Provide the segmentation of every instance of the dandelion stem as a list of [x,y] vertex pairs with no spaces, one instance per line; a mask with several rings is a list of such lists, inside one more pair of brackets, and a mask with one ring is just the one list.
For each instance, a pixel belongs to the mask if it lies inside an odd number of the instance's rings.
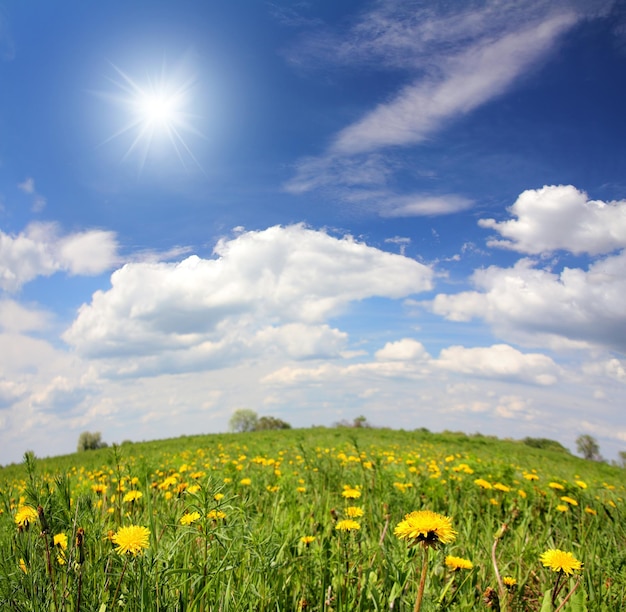
[[494,568],[494,571],[498,585],[499,597],[502,607],[503,612],[508,612],[508,595],[504,585],[498,568],[496,554],[496,550],[500,539],[506,530],[508,525],[504,523],[496,535],[494,541],[491,552],[492,564]]
[[423,548],[424,552],[424,556],[421,573],[417,597],[414,608],[414,612],[420,612],[423,596],[426,581],[428,566],[428,558],[429,552],[428,545],[424,544]]
[[578,576],[578,578],[575,584],[570,591],[556,610],[555,612],[560,612],[564,607],[579,585],[581,580],[581,576]]
[[128,556],[126,556],[125,561],[116,589],[115,594],[113,598],[113,605],[116,605],[118,595],[125,572],[127,568],[128,562]]
[[560,590],[559,586],[562,575],[562,572],[558,572],[557,575],[557,579],[556,579],[552,594],[552,607],[555,608],[556,606],[556,599]]

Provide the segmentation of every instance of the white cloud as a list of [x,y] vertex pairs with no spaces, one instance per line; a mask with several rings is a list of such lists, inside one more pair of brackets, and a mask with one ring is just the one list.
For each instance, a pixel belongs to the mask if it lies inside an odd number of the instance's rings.
[[522,5],[514,2],[487,2],[462,8],[399,2],[379,2],[340,36],[317,32],[305,41],[299,51],[290,53],[292,61],[300,67],[312,56],[325,59],[324,67],[329,63],[383,67],[406,71],[411,82],[390,95],[362,117],[338,132],[323,155],[303,159],[296,167],[296,174],[284,187],[293,194],[323,188],[340,201],[355,201],[354,189],[360,186],[359,201],[368,203],[371,210],[383,215],[396,217],[447,214],[468,208],[472,202],[458,194],[438,195],[395,193],[386,185],[405,163],[390,155],[389,148],[418,145],[451,122],[510,89],[514,82],[548,54],[557,40],[591,9],[579,13],[566,3],[527,2]]
[[440,368],[450,371],[474,376],[514,381],[521,381],[541,385],[551,385],[556,383],[559,368],[552,359],[542,354],[534,353],[525,354],[508,345],[499,344],[488,347],[480,347],[468,348],[461,346],[453,346],[442,350],[435,364]]
[[626,384],[626,362],[615,358],[596,361],[585,364],[583,368],[584,372],[589,375],[607,377],[616,381]]
[[431,196],[420,194],[409,194],[409,195],[386,197],[388,198],[381,198],[380,213],[381,217],[402,217],[429,216],[449,214],[465,210],[471,207],[473,203],[470,199],[454,194],[447,194],[436,196]]
[[27,387],[25,383],[21,382],[16,382],[12,380],[4,380],[0,379],[0,410],[8,407],[12,405],[27,394]]
[[427,377],[434,379],[438,370],[443,377],[447,372],[486,379],[544,386],[554,385],[559,379],[560,369],[550,357],[537,353],[523,353],[508,345],[495,345],[488,347],[467,348],[462,346],[453,346],[443,349],[438,358],[431,357],[419,341],[408,337],[400,340],[386,343],[384,347],[375,353],[375,361],[347,364],[321,364],[313,367],[285,366],[265,377],[262,382],[269,384],[289,385],[307,383],[318,383],[322,381],[337,381],[347,378],[360,378],[364,376],[413,380]]
[[375,356],[378,361],[395,361],[422,360],[430,357],[422,344],[415,339],[405,338],[398,341],[392,342],[388,342],[383,348],[376,352]]
[[22,183],[18,184],[18,188],[24,192],[31,195],[35,193],[35,185],[33,177],[28,177]]
[[532,402],[525,398],[514,396],[501,396],[495,409],[495,414],[500,417],[508,419],[527,420],[532,420],[537,416],[538,411],[532,408]]
[[13,300],[7,299],[0,299],[0,330],[10,332],[21,333],[19,332],[37,331],[45,329],[49,324],[50,318],[50,314],[42,310],[35,308],[28,308],[21,304]]
[[327,319],[343,312],[350,303],[375,296],[399,299],[431,288],[432,270],[411,259],[378,250],[347,237],[341,239],[297,225],[243,233],[230,240],[220,240],[215,249],[216,259],[205,260],[193,255],[179,263],[128,263],[111,276],[111,290],[95,292],[91,302],[82,306],[76,319],[63,337],[83,355],[93,357],[123,357],[123,366],[116,368],[118,373],[158,372],[160,368],[170,368],[174,371],[224,366],[227,362],[253,355],[270,348],[298,358],[338,355],[346,340],[346,334],[327,325]]
[[581,346],[598,345],[626,352],[626,312],[623,307],[623,300],[626,293],[626,251],[617,255],[604,258],[590,265],[587,270],[576,268],[565,268],[558,274],[536,267],[536,262],[523,258],[511,268],[492,267],[475,271],[471,279],[477,290],[448,295],[439,293],[429,305],[433,312],[453,321],[468,321],[475,318],[482,319],[493,326],[495,332],[501,337],[545,347],[555,338],[573,346],[577,343]]
[[88,387],[84,385],[82,381],[78,380],[70,379],[65,376],[58,375],[53,378],[51,382],[42,389],[32,394],[31,401],[34,407],[59,414],[61,412],[70,412],[76,408],[89,394]]
[[61,235],[57,224],[45,223],[34,223],[27,226],[25,230],[17,235],[10,235],[0,231],[0,288],[6,291],[17,291],[24,284],[40,276],[49,276],[61,270],[74,274],[97,275],[111,268],[116,261],[117,244],[113,232],[98,230],[91,230],[73,234]]
[[450,119],[469,112],[506,90],[525,71],[549,50],[559,36],[573,25],[577,18],[571,13],[561,13],[504,36],[496,40],[480,40],[470,46],[457,56],[449,58],[443,74],[420,81],[403,89],[391,102],[381,104],[362,119],[341,131],[331,147],[331,152],[349,155],[376,150],[382,147],[415,144],[421,142]]
[[480,219],[479,226],[496,230],[506,240],[490,240],[487,245],[505,248],[528,254],[546,253],[561,249],[577,254],[587,253],[593,255],[604,254],[626,247],[626,200],[611,202],[589,200],[587,194],[568,184],[568,186],[545,186],[541,189],[524,191],[508,210],[516,218],[501,222],[491,219]]

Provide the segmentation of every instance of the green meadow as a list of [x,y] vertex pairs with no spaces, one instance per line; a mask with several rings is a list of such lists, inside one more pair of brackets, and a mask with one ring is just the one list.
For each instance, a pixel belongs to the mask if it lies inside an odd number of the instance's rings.
[[[423,578],[421,611],[619,611],[626,600],[626,471],[606,464],[582,460],[565,452],[477,435],[346,428],[312,429],[197,436],[144,443],[133,443],[43,460],[28,452],[23,463],[0,469],[0,609],[20,611],[278,611],[414,611]],[[452,531],[448,543],[437,541],[436,532],[402,538],[395,532],[408,513],[427,510],[450,519]],[[563,551],[573,564],[544,563],[548,551]]]

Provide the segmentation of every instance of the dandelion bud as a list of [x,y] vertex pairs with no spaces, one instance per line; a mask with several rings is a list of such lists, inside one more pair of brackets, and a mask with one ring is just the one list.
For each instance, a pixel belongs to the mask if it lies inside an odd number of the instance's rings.
[[82,565],[85,559],[84,554],[84,529],[82,528],[78,528],[76,536],[76,547],[78,550],[78,563]]
[[37,511],[39,519],[41,526],[41,531],[42,535],[49,533],[49,530],[43,507],[40,504],[37,508]]

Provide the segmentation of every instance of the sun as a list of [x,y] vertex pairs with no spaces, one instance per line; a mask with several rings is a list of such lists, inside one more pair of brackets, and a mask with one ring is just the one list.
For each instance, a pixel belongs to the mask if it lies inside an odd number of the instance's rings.
[[189,110],[195,78],[190,77],[182,78],[168,75],[163,68],[157,78],[148,76],[142,81],[131,76],[115,65],[111,64],[118,77],[112,80],[115,90],[104,95],[108,100],[123,108],[127,116],[125,124],[104,142],[106,143],[124,136],[129,140],[129,145],[123,157],[123,161],[135,155],[139,156],[140,168],[143,168],[149,156],[165,140],[182,165],[187,167],[190,161],[202,170],[198,161],[187,141],[191,135],[203,136],[192,124],[196,118]]

